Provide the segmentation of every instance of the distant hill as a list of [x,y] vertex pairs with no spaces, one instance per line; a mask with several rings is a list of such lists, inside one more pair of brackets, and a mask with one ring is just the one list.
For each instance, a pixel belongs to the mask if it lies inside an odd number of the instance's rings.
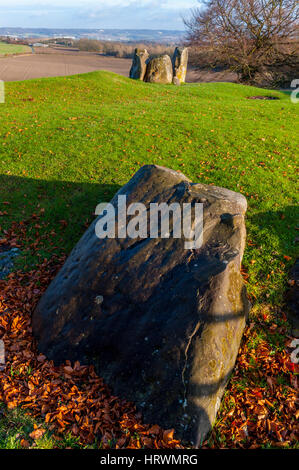
[[37,28],[12,28],[0,27],[0,36],[9,36],[21,39],[30,38],[41,38],[68,37],[76,39],[87,38],[102,40],[120,41],[124,42],[135,41],[144,41],[164,43],[176,43],[184,37],[185,33],[184,31],[171,30],[156,30],[140,29],[136,30],[128,29],[127,30],[121,29],[59,29]]

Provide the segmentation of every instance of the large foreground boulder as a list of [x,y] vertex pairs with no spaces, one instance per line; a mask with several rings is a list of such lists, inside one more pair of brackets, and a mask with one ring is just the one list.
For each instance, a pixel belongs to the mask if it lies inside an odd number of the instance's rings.
[[153,83],[168,84],[172,83],[173,78],[173,74],[172,61],[168,55],[164,55],[152,59],[148,62],[144,79],[145,82]]
[[149,54],[147,50],[145,49],[140,49],[136,48],[135,51],[132,64],[130,71],[130,78],[133,79],[139,80],[143,80],[146,72],[147,62],[148,57],[149,59]]
[[299,259],[297,259],[290,273],[289,279],[290,289],[288,290],[286,298],[290,322],[292,327],[292,335],[298,338],[299,336]]
[[111,201],[117,213],[118,196],[127,195],[127,205],[141,201],[149,210],[150,203],[202,203],[204,208],[203,245],[198,249],[187,250],[184,238],[130,238],[98,239],[95,233],[96,224],[101,221],[102,215],[91,225],[72,252],[65,264],[40,301],[33,315],[33,329],[40,351],[59,364],[67,359],[94,364],[98,372],[111,387],[114,394],[133,401],[143,413],[145,422],[157,423],[167,429],[175,427],[178,437],[197,445],[205,438],[215,419],[226,384],[234,367],[248,311],[248,302],[240,271],[246,236],[244,218],[247,206],[246,200],[242,195],[222,188],[192,183],[182,174],[161,167],[149,165],[141,168]]
[[173,82],[176,84],[180,84],[185,82],[186,78],[187,71],[188,65],[188,48],[184,47],[176,47],[172,60],[173,66]]

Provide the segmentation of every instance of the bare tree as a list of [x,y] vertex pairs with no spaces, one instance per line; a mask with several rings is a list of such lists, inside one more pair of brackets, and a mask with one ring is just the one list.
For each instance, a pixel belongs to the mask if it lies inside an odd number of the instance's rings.
[[254,81],[255,75],[265,68],[272,69],[280,65],[294,67],[299,73],[298,50],[298,29],[299,7],[298,0],[205,0],[202,7],[191,11],[191,18],[184,20],[188,31],[187,43],[204,52],[206,64],[216,66],[225,65],[238,73],[240,80],[250,82]]

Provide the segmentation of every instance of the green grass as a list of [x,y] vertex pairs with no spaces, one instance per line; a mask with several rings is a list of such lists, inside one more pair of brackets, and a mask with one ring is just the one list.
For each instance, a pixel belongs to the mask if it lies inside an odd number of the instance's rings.
[[[157,164],[181,171],[195,182],[218,185],[243,193],[248,199],[247,227],[248,241],[243,263],[249,274],[248,291],[255,303],[255,315],[259,315],[259,305],[266,304],[272,309],[279,311],[283,305],[289,269],[298,253],[295,242],[298,217],[296,168],[298,153],[298,117],[299,105],[292,104],[288,94],[228,83],[187,85],[179,87],[147,84],[133,81],[108,72],[95,72],[79,76],[43,79],[6,84],[6,103],[0,106],[0,238],[5,238],[5,231],[15,222],[23,221],[27,231],[27,240],[24,244],[16,268],[31,269],[40,261],[57,253],[69,253],[93,218],[93,212],[97,203],[110,200],[116,191],[144,164]],[[266,330],[252,344],[252,349],[265,337],[277,349],[283,347],[284,336],[277,337]],[[248,96],[270,94],[280,98],[275,101],[246,100]],[[0,437],[0,445],[6,438]]]
[[21,45],[7,44],[3,42],[0,42],[0,55],[17,54],[29,52],[31,51],[30,47],[29,47],[25,45]]

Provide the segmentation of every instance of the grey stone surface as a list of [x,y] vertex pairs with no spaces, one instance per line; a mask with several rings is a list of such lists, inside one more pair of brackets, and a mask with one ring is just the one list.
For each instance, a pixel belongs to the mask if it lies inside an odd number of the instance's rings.
[[174,77],[173,80],[173,84],[177,86],[180,86],[181,84],[181,83],[178,77]]
[[17,248],[13,248],[8,250],[0,252],[0,279],[2,279],[6,278],[13,268],[14,264],[14,258],[19,255],[19,249]]
[[33,315],[33,330],[40,351],[59,364],[67,359],[94,364],[98,372],[111,387],[114,394],[133,401],[143,413],[145,422],[157,423],[166,429],[175,428],[178,437],[197,445],[205,438],[215,419],[222,395],[235,363],[249,307],[240,271],[245,244],[246,233],[244,220],[247,204],[244,196],[226,189],[202,184],[194,184],[182,174],[162,167],[148,165],[140,169],[135,175],[117,194],[111,202],[117,208],[117,195],[126,195],[128,204],[141,201],[148,209],[151,202],[204,203],[203,247],[196,250],[185,250],[184,239],[98,239],[95,234],[96,220],[85,233],[42,298]]

